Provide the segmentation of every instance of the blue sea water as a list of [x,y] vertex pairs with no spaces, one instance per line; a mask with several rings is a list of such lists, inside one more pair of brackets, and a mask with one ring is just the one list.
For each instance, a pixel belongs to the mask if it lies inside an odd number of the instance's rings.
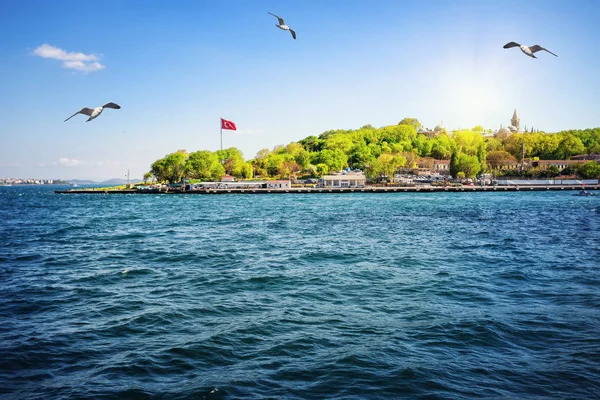
[[58,195],[52,187],[13,187],[0,187],[0,398],[12,399],[147,398],[265,399],[514,398],[600,398],[600,198],[573,196],[573,192],[322,194],[250,195]]

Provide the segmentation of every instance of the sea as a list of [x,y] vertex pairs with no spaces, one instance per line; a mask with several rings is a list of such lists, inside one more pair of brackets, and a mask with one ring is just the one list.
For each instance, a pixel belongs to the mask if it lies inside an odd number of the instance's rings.
[[0,399],[14,399],[570,399],[600,398],[600,197],[578,197],[575,191],[521,192],[164,195],[106,194],[55,194],[53,186],[0,186]]

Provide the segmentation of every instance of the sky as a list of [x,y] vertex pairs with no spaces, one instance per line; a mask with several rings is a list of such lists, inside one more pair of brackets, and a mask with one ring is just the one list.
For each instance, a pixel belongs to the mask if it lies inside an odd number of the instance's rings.
[[[596,0],[417,0],[187,0],[105,0],[99,2],[28,0],[2,0],[0,8],[0,177],[51,179],[87,179],[99,181],[115,178],[141,178],[154,161],[180,149],[217,151],[220,147],[220,117],[235,122],[238,131],[223,130],[223,148],[238,147],[249,161],[259,150],[287,144],[334,129],[357,129],[368,124],[378,127],[396,124],[405,117],[417,118],[427,129],[441,124],[449,130],[480,125],[489,130],[509,125],[515,107],[523,125],[548,132],[600,127],[600,2]],[[108,109],[92,122],[82,115],[63,121],[83,107],[93,108],[111,102],[121,105],[121,110]],[[528,57],[517,48],[502,49],[510,40],[527,45],[539,44],[559,56],[539,51],[536,59]],[[297,35],[297,40],[275,26],[277,20],[267,12],[281,16]]]

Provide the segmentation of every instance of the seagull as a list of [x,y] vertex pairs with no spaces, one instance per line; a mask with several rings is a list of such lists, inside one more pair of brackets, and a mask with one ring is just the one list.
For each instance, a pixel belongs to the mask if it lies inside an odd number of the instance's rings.
[[542,47],[538,45],[530,46],[521,45],[515,42],[510,42],[505,45],[502,47],[506,49],[514,47],[518,47],[527,55],[533,58],[538,58],[533,54],[536,52],[542,50],[546,51],[555,56],[558,57],[557,55]]
[[94,119],[100,115],[105,108],[119,109],[122,108],[118,105],[114,103],[110,102],[111,103],[108,103],[103,106],[92,109],[90,108],[84,108],[74,114],[70,117],[65,120],[64,122],[68,121],[70,119],[75,116],[75,115],[80,114],[88,115],[90,117],[85,121],[88,122]]
[[283,19],[283,18],[269,12],[267,13],[274,16],[279,19],[278,20],[279,24],[276,24],[277,27],[283,30],[289,30],[292,35],[293,39],[296,39],[296,33],[286,25]]

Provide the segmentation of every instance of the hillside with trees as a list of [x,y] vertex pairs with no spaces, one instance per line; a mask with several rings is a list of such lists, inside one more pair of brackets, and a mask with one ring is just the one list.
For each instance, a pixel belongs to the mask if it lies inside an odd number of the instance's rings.
[[[190,153],[184,150],[179,150],[155,161],[143,179],[147,180],[154,179],[161,182],[179,182],[183,179],[202,180],[218,180],[226,174],[242,179],[258,177],[265,179],[285,179],[298,176],[319,177],[348,167],[363,170],[369,179],[375,179],[380,176],[390,176],[403,169],[414,169],[420,160],[426,158],[449,160],[452,177],[473,177],[485,172],[497,175],[548,177],[559,175],[563,171],[534,169],[523,172],[513,167],[521,161],[523,145],[526,160],[566,160],[577,154],[600,154],[600,128],[562,131],[555,133],[534,132],[492,136],[484,136],[485,130],[479,125],[470,130],[455,131],[450,134],[441,128],[434,136],[417,133],[422,124],[415,118],[404,118],[399,124],[377,128],[369,125],[353,130],[332,130],[324,132],[318,136],[309,136],[299,141],[260,150],[252,160],[245,160],[239,149],[233,148],[215,151],[201,150]],[[567,172],[585,177],[597,177],[600,173],[600,166],[596,163],[587,163]]]

